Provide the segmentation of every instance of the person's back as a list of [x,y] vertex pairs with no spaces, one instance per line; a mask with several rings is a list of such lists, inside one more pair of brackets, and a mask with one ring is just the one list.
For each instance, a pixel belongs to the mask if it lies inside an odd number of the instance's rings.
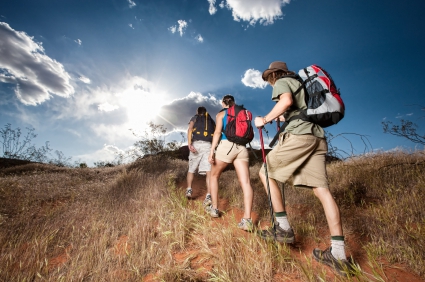
[[233,96],[229,95],[225,95],[222,101],[223,110],[218,113],[216,117],[216,130],[213,137],[211,150],[209,156],[209,160],[212,165],[210,183],[212,199],[212,205],[207,207],[206,209],[212,217],[219,217],[218,202],[218,181],[221,174],[229,163],[233,163],[244,195],[244,215],[237,227],[250,232],[253,228],[253,223],[251,219],[251,215],[253,196],[253,191],[250,183],[249,170],[249,156],[245,145],[240,145],[229,141],[224,132],[224,130],[227,125],[227,109],[235,104]]
[[203,204],[207,204],[211,203],[211,199],[209,183],[211,165],[208,161],[208,157],[211,147],[211,143],[215,129],[215,123],[208,113],[205,107],[199,107],[196,114],[190,119],[187,133],[189,153],[189,167],[187,175],[187,182],[186,197],[191,199],[193,191],[192,186],[194,175],[197,169],[200,175],[206,175],[207,194]]

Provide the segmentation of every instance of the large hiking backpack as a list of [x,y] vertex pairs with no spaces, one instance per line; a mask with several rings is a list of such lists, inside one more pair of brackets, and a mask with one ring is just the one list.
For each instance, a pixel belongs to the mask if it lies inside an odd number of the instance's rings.
[[300,114],[292,117],[281,126],[279,131],[268,146],[272,147],[277,140],[279,135],[292,120],[300,119],[314,123],[319,125],[323,128],[336,124],[345,116],[345,106],[341,98],[339,89],[337,89],[333,80],[329,73],[319,66],[315,65],[312,65],[298,71],[298,75],[283,76],[286,77],[291,77],[300,81],[301,85],[292,95],[297,95],[303,88],[305,91],[305,101],[307,106],[307,110],[302,110]]
[[245,145],[251,142],[254,137],[254,133],[252,123],[252,113],[248,110],[243,107],[243,105],[233,105],[227,109],[227,115],[226,126],[223,131],[229,141],[233,142],[240,145]]
[[[298,74],[302,81],[302,86],[305,90],[305,97],[307,106],[307,110],[302,112],[307,116],[307,120],[311,122],[319,125],[324,128],[336,124],[344,117],[345,111],[345,106],[340,95],[339,89],[337,89],[333,80],[329,73],[319,66],[315,65],[311,65],[299,71]],[[300,91],[302,89],[298,89],[296,93]]]
[[207,111],[206,113],[201,115],[197,115],[196,119],[194,123],[192,134],[192,140],[196,141],[197,140],[212,142],[212,140],[216,125],[215,122],[208,113]]

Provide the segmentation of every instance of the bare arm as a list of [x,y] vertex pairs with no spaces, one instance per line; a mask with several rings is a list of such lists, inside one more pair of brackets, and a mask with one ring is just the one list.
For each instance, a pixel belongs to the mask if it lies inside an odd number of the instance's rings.
[[214,151],[217,146],[219,141],[221,137],[222,129],[223,125],[223,121],[222,120],[224,116],[224,111],[220,112],[216,115],[216,126],[213,137],[211,149],[209,157],[209,161],[210,163],[214,163]]
[[196,152],[196,149],[193,147],[192,142],[192,135],[194,123],[194,121],[190,121],[189,126],[187,132],[188,147],[190,151],[195,152]]
[[284,93],[279,96],[279,100],[268,114],[263,117],[256,117],[255,120],[255,126],[259,128],[263,126],[267,123],[275,119],[285,112],[292,104],[293,103],[292,94],[290,93]]

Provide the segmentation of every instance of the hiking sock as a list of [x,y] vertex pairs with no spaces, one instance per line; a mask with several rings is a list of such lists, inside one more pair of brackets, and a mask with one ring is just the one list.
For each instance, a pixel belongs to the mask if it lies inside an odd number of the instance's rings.
[[275,214],[276,220],[279,224],[279,225],[283,230],[287,231],[291,229],[290,225],[288,221],[286,212],[284,211],[282,212],[276,212]]
[[331,252],[334,257],[339,260],[346,259],[345,246],[344,240],[344,236],[331,236]]

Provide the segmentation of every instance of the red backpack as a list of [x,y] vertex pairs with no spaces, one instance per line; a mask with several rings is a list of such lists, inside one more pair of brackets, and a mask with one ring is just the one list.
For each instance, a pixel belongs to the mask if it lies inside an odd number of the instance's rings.
[[226,126],[223,131],[227,139],[231,142],[241,145],[245,145],[251,142],[254,137],[254,133],[252,123],[252,113],[241,105],[233,105],[227,109],[227,115]]

